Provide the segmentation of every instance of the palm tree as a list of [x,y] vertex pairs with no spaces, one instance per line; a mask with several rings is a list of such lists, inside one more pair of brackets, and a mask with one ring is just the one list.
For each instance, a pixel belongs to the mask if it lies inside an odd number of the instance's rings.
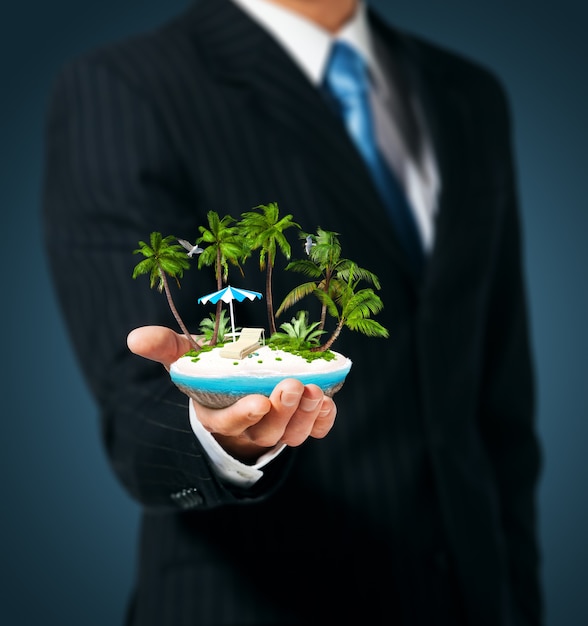
[[[358,267],[353,261],[341,257],[341,246],[336,232],[325,230],[319,227],[316,236],[302,233],[301,237],[311,244],[306,247],[308,258],[295,260],[287,265],[286,270],[290,270],[307,275],[311,280],[296,287],[285,297],[276,314],[278,316],[306,296],[321,291],[329,295],[334,300],[349,280],[351,267],[356,279],[365,281],[379,289],[381,285],[376,275],[366,269]],[[320,324],[319,328],[323,330],[326,322],[327,307],[326,303],[322,301]]]
[[259,266],[261,271],[266,270],[266,303],[269,326],[270,336],[276,332],[276,327],[273,303],[272,279],[277,249],[279,248],[283,255],[289,260],[291,253],[291,248],[283,232],[290,227],[301,228],[298,224],[293,221],[290,214],[280,218],[278,204],[274,202],[267,205],[259,205],[251,211],[243,213],[238,226],[251,251],[259,249]]
[[[240,264],[246,254],[242,239],[237,228],[234,224],[235,220],[230,215],[226,215],[221,219],[216,211],[209,211],[207,215],[208,227],[204,226],[198,227],[201,235],[196,242],[209,244],[200,254],[198,258],[198,268],[205,266],[214,266],[217,289],[221,289],[228,279],[229,263],[237,266],[242,273]],[[210,345],[215,345],[218,341],[219,326],[221,319],[222,302],[220,299],[216,306],[215,325]]]
[[349,269],[349,276],[347,282],[343,284],[335,300],[327,293],[319,289],[315,292],[317,296],[326,307],[329,313],[338,320],[335,328],[332,334],[323,345],[311,348],[311,352],[322,352],[328,350],[338,337],[343,327],[347,327],[351,330],[358,331],[367,336],[388,338],[389,334],[388,330],[369,316],[376,314],[382,310],[383,304],[380,298],[370,287],[355,291],[361,279],[354,277],[356,266],[352,265]]
[[185,251],[183,247],[174,243],[178,240],[172,236],[162,237],[160,232],[152,232],[150,236],[150,245],[139,240],[139,248],[134,250],[133,254],[142,254],[145,258],[134,267],[132,278],[136,278],[141,275],[150,274],[150,288],[157,286],[159,292],[164,290],[171,310],[182,331],[189,341],[194,350],[199,351],[200,347],[191,335],[180,316],[173,301],[167,276],[175,278],[179,286],[179,279],[183,277],[183,271],[189,268],[190,264]]

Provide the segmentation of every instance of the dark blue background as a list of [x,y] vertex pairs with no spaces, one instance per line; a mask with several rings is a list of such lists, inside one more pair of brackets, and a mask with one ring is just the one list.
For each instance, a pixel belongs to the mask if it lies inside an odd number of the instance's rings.
[[[22,0],[3,10],[0,29],[0,65],[3,87],[0,102],[0,196],[2,292],[1,316],[2,388],[0,475],[2,480],[0,530],[0,623],[4,626],[116,626],[120,622],[133,574],[138,510],[115,481],[100,447],[95,407],[79,375],[51,289],[41,243],[39,215],[43,122],[50,82],[62,61],[89,47],[153,26],[187,6],[187,0]],[[372,3],[396,23],[487,64],[501,75],[512,99],[524,225],[526,262],[539,387],[539,426],[545,453],[545,467],[540,494],[540,522],[543,550],[548,626],[587,626],[588,501],[586,488],[587,386],[586,326],[588,291],[586,286],[588,215],[586,208],[587,89],[587,5],[583,0],[538,3],[450,0],[443,2],[405,0],[387,3],[381,0]]]

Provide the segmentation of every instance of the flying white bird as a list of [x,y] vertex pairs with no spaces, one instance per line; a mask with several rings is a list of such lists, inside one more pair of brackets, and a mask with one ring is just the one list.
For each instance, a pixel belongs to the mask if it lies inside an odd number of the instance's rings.
[[205,250],[197,245],[193,245],[189,242],[183,239],[178,239],[178,241],[188,252],[188,256],[191,257],[195,254],[200,254]]
[[306,238],[305,243],[305,251],[308,256],[310,253],[311,248],[317,244],[312,240],[312,236],[308,235]]

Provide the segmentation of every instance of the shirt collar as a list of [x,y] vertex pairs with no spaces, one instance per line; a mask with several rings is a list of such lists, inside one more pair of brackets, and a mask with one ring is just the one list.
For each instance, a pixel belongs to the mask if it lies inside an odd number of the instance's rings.
[[338,33],[334,35],[303,16],[282,6],[263,0],[232,0],[251,17],[265,28],[287,51],[313,84],[318,85],[322,82],[332,44],[336,40],[341,40],[353,46],[363,57],[366,62],[376,86],[383,89],[385,84],[381,79],[381,71],[375,56],[373,43],[367,19],[367,14],[364,2],[359,2],[357,11]]

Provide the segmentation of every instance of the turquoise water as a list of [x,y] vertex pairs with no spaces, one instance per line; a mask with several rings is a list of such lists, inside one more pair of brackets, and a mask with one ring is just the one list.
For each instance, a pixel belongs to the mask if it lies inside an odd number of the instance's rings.
[[[240,395],[251,393],[259,393],[265,395],[269,395],[277,383],[288,376],[282,375],[258,377],[254,376],[249,376],[214,378],[187,376],[173,372],[170,374],[173,383],[204,392]],[[351,368],[351,364],[344,369],[334,372],[328,372],[296,375],[295,378],[306,384],[315,384],[325,390],[330,388],[340,383],[345,379]]]

